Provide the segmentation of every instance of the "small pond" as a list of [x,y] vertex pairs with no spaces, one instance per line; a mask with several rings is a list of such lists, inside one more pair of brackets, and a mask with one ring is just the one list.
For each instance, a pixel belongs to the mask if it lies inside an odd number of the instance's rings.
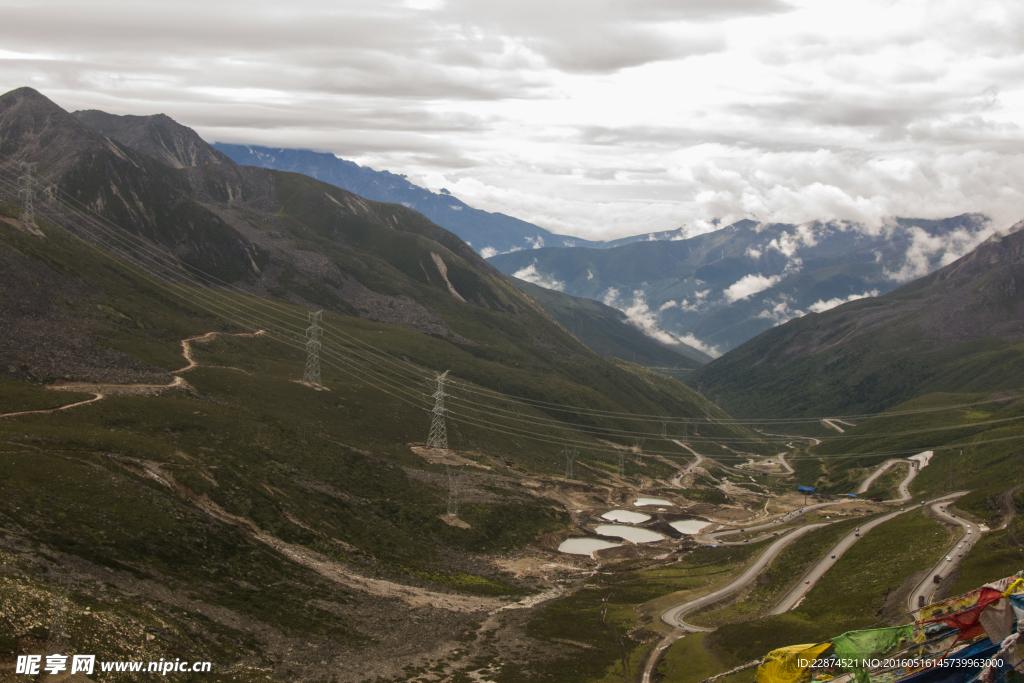
[[680,533],[694,535],[699,534],[701,530],[712,525],[708,522],[703,520],[682,520],[678,521],[672,522],[669,524]]
[[602,518],[612,521],[636,524],[642,523],[652,518],[648,515],[636,512],[621,510],[612,510],[601,515]]
[[658,498],[640,497],[634,504],[635,506],[654,505],[673,505],[670,501],[664,499]]
[[620,546],[622,544],[584,537],[566,539],[562,542],[558,549],[561,552],[571,554],[588,555],[592,557],[594,552],[602,549]]
[[664,536],[658,533],[644,529],[620,525],[601,525],[596,528],[596,533],[605,536],[609,536],[618,537],[636,543],[647,543],[656,542],[664,539]]

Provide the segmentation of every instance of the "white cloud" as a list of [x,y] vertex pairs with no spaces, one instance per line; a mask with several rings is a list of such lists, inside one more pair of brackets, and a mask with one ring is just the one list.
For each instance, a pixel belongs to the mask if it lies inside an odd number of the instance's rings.
[[483,248],[480,252],[480,254],[483,258],[488,259],[498,254],[498,250],[493,247],[489,246]]
[[918,226],[908,228],[912,238],[900,267],[894,270],[885,269],[886,276],[898,282],[905,282],[922,277],[935,269],[949,264],[966,254],[997,232],[994,226],[990,225],[976,232],[960,229],[938,236],[932,236]]
[[722,355],[720,348],[717,346],[711,346],[691,334],[679,335],[680,340],[687,345],[696,349],[714,358],[716,358]]
[[820,313],[831,309],[848,302],[870,297],[878,296],[879,290],[872,290],[859,294],[852,294],[844,298],[835,298],[828,300],[820,300],[810,305],[807,311],[792,307],[793,299],[787,295],[781,295],[775,300],[768,302],[769,308],[763,310],[755,317],[771,320],[776,326],[792,319],[803,316],[810,312]]
[[[273,3],[145,3],[111,0],[98,3],[6,3],[0,92],[30,84],[68,109],[100,109],[121,114],[166,113],[211,140],[328,150],[373,168],[392,170],[432,189],[449,188],[472,206],[515,216],[563,233],[600,240],[685,226],[690,235],[709,231],[712,219],[798,223],[845,218],[879,229],[890,216],[943,217],[984,211],[1003,227],[1018,221],[1024,205],[1024,129],[1020,118],[1024,81],[1020,60],[1024,5],[1005,0],[814,2],[767,0],[588,2],[428,0],[353,0],[332,5],[296,0],[283,13]],[[664,83],[686,83],[686,98]]]
[[589,268],[587,272],[587,279],[588,281],[593,280],[594,276],[594,275]]
[[768,277],[758,274],[749,274],[734,283],[723,292],[726,299],[730,304],[743,299],[772,287],[783,279],[781,275],[776,275]]
[[760,250],[755,248],[751,246],[745,251],[746,255],[756,260],[760,258],[762,254]]
[[778,237],[773,239],[768,243],[767,248],[776,250],[788,257],[793,257],[799,248],[803,246],[815,246],[817,243],[813,229],[806,225],[799,225],[792,234],[788,232],[784,232]]
[[529,237],[524,238],[528,242],[526,243],[532,244],[532,249],[541,249],[544,245],[544,240],[542,236],[539,235],[533,238]]
[[714,357],[721,354],[717,347],[708,346],[692,335],[678,336],[662,329],[659,324],[658,314],[649,309],[644,290],[634,290],[632,299],[626,300],[617,288],[608,288],[603,299],[604,303],[621,311],[625,314],[629,323],[636,327],[648,336],[664,344],[673,345],[686,344]]
[[707,298],[711,291],[710,289],[694,292],[692,303],[689,298],[685,298],[680,302],[673,300],[667,301],[659,307],[659,312],[663,312],[672,308],[677,308],[686,312],[696,312],[703,309],[707,306]]
[[513,276],[518,278],[545,288],[560,291],[564,291],[565,283],[556,279],[552,276],[547,276],[540,274],[537,270],[535,263],[515,272]]
[[819,300],[808,307],[809,311],[817,313],[821,313],[836,307],[844,303],[870,297],[875,297],[879,295],[879,291],[877,289],[858,294],[852,294],[844,298],[834,298],[827,301],[823,300]]
[[797,309],[791,308],[792,299],[785,295],[781,295],[778,299],[772,302],[768,302],[771,307],[760,312],[757,317],[767,319],[772,321],[777,325],[784,323],[791,319],[805,315],[804,311]]

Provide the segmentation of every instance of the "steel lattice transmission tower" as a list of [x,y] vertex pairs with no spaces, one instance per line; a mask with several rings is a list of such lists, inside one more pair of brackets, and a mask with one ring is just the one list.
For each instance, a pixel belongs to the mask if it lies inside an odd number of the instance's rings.
[[27,226],[34,221],[34,206],[33,201],[36,195],[35,190],[36,180],[32,174],[36,172],[37,164],[35,163],[21,162],[19,171],[23,174],[18,178],[19,189],[18,194],[22,201],[22,213],[20,218],[21,222]]
[[446,429],[444,399],[447,394],[443,391],[449,370],[436,375],[437,387],[435,393],[430,397],[434,399],[434,407],[432,411],[432,424],[426,447],[448,451],[448,443]]
[[642,437],[634,438],[634,442],[636,447],[636,461],[638,464],[642,462],[641,461],[643,455],[642,448],[645,440],[646,439]]
[[66,619],[67,603],[73,580],[73,574],[55,571],[51,568],[48,573],[48,577],[53,598],[53,610],[49,626],[49,634],[47,642],[47,654],[64,654],[67,648],[68,642],[66,630]]
[[618,456],[618,472],[619,476],[624,475],[625,467],[625,451],[619,451]]
[[453,470],[446,465],[446,472],[449,482],[449,492],[447,512],[448,517],[453,518],[458,518],[458,485],[463,473],[458,470]]
[[563,446],[563,452],[566,459],[566,472],[565,477],[568,479],[573,479],[573,463],[578,454],[578,450],[576,446],[571,447],[567,446]]
[[318,324],[322,317],[322,311],[309,312],[310,327],[306,331],[307,342],[306,346],[307,352],[307,359],[303,382],[316,387],[321,387],[321,377],[319,355],[321,344],[320,338],[323,330]]

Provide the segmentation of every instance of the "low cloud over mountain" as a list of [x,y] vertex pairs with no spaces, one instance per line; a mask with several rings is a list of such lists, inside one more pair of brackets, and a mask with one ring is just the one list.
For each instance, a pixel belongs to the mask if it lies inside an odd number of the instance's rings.
[[655,242],[642,241],[602,250],[582,248],[541,249],[495,256],[489,260],[501,270],[568,293],[596,299],[621,310],[635,326],[660,342],[671,336],[713,356],[726,352],[762,331],[808,313],[821,313],[849,301],[884,294],[900,285],[953,262],[998,232],[996,223],[981,215],[965,215],[939,221],[896,219],[879,226],[844,222],[789,224],[765,224],[745,221],[696,237]]

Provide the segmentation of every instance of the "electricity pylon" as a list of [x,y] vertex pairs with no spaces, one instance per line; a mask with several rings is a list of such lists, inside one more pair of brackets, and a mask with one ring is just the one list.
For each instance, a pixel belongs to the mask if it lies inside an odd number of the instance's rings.
[[625,451],[620,450],[618,454],[618,472],[619,476],[623,476],[625,469]]
[[448,371],[436,375],[437,388],[432,397],[435,403],[432,412],[432,421],[430,433],[426,444],[427,448],[439,449],[448,451],[448,443],[446,431],[444,399],[446,395],[444,388]]
[[563,450],[566,460],[566,472],[565,477],[568,479],[573,479],[573,463],[578,453],[578,449],[575,447],[564,446]]
[[449,492],[447,512],[448,517],[453,518],[458,518],[458,485],[462,475],[462,471],[453,470],[446,465],[446,472],[449,482]]
[[36,181],[32,174],[36,172],[37,164],[35,163],[22,162],[20,165],[20,170],[22,174],[18,179],[19,189],[18,194],[22,201],[22,213],[20,219],[23,224],[28,227],[30,223],[34,222],[34,206],[33,201],[36,195],[35,188]]
[[636,437],[634,441],[636,448],[636,461],[638,464],[641,463],[642,455],[642,447],[645,440],[643,437]]
[[307,359],[303,382],[315,387],[321,387],[321,379],[319,353],[321,346],[320,337],[322,333],[322,329],[318,324],[322,316],[322,311],[309,312],[310,327],[306,331],[306,335],[308,340],[306,345],[307,351]]

